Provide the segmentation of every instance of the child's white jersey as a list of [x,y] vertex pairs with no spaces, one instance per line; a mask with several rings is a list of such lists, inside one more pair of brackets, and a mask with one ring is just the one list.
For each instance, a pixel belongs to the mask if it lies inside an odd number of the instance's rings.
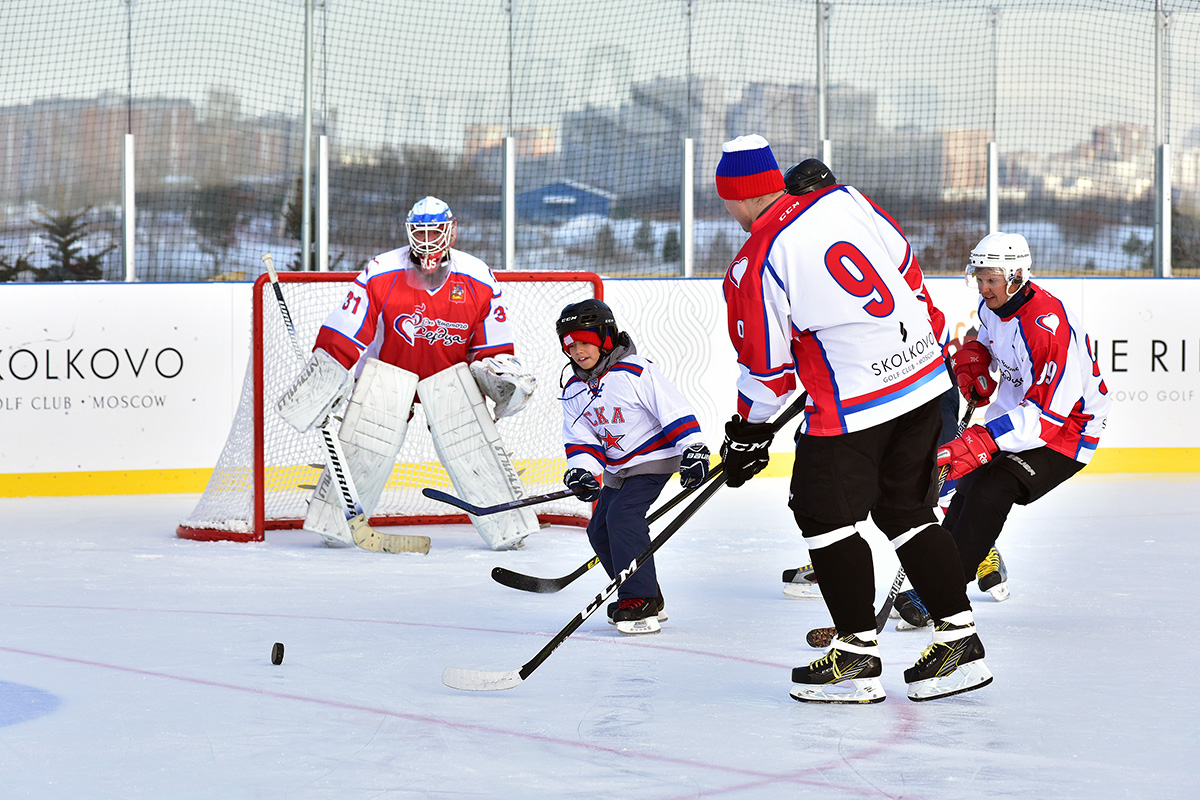
[[561,400],[564,414],[563,435],[568,469],[584,468],[595,474],[621,472],[645,463],[678,456],[690,445],[704,443],[699,424],[691,407],[684,397],[648,359],[631,353],[598,377],[586,383],[574,375],[564,387]]

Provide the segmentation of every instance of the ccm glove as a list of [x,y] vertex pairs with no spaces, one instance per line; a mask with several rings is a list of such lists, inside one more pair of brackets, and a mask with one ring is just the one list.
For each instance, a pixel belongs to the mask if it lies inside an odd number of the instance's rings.
[[596,477],[588,470],[581,468],[571,468],[564,474],[564,483],[574,494],[579,500],[590,503],[597,500],[601,492],[601,486]]
[[739,487],[767,466],[769,459],[768,449],[774,434],[773,426],[769,423],[750,423],[744,420],[737,414],[725,425],[725,438],[720,451],[727,479],[727,485],[734,488]]
[[990,353],[985,346],[975,339],[961,346],[950,358],[951,367],[960,391],[966,400],[971,400],[974,391],[978,406],[987,405],[998,385],[988,372],[992,358]]
[[948,467],[949,471],[945,480],[955,480],[988,463],[999,450],[987,427],[976,425],[967,428],[961,436],[948,442],[939,449],[937,455],[937,462],[939,469]]
[[679,472],[681,486],[685,489],[691,489],[702,484],[707,477],[709,472],[710,451],[704,444],[694,444],[684,450]]

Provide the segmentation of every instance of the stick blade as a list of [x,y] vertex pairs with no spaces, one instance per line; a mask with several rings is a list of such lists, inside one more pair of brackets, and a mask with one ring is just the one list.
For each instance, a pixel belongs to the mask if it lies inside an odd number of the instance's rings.
[[537,593],[551,593],[559,591],[562,587],[554,580],[533,577],[511,571],[502,567],[494,567],[491,574],[493,580],[502,585],[522,591]]
[[427,554],[431,546],[431,540],[428,536],[389,534],[381,533],[369,525],[364,515],[361,514],[348,521],[355,545],[362,549],[374,552],[397,553],[412,553]]
[[459,498],[442,491],[427,487],[422,489],[422,494],[427,497],[453,506],[470,513],[474,513],[479,516],[478,512],[484,510],[471,504],[467,503]]
[[462,668],[448,667],[443,672],[442,681],[447,687],[464,691],[494,691],[511,689],[524,682],[519,670],[501,671],[481,671]]

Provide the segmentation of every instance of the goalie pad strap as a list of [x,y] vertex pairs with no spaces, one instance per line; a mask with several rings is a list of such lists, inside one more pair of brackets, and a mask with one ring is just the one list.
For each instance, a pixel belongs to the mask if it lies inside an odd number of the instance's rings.
[[[511,458],[504,447],[494,421],[488,413],[486,403],[467,365],[459,363],[419,382],[417,389],[439,459],[449,475],[457,495],[473,505],[486,506],[523,498],[526,493]],[[482,517],[470,516],[476,529],[489,546],[497,550],[511,547],[540,527],[535,514],[529,507]]]
[[[417,377],[414,373],[368,357],[351,397],[338,436],[342,443],[349,469],[363,509],[368,515],[374,510],[391,475],[406,434],[408,419],[417,385]],[[326,469],[318,483],[303,527],[349,544],[352,540],[341,498]]]

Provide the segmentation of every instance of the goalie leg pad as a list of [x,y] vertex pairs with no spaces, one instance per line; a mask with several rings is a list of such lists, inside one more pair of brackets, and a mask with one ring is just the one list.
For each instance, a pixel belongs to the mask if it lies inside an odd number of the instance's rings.
[[[407,423],[417,385],[416,374],[369,357],[365,362],[338,433],[362,507],[368,515],[373,511],[392,472],[407,431]],[[319,480],[303,528],[321,534],[328,542],[331,537],[346,545],[353,543],[342,500],[326,468]]]
[[[486,506],[523,498],[526,493],[470,369],[464,364],[457,364],[417,383],[417,391],[431,431],[436,452],[458,495],[473,505]],[[482,517],[470,516],[483,540],[494,550],[507,549],[518,545],[524,537],[538,530],[539,526],[534,510],[523,508]]]

